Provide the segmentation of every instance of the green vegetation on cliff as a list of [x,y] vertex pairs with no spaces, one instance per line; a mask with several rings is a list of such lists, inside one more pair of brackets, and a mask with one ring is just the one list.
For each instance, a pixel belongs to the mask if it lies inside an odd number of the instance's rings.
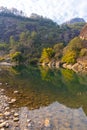
[[[79,50],[78,45],[73,46],[73,43],[70,43],[69,42],[70,40],[79,35],[80,31],[85,23],[75,23],[71,25],[65,24],[64,24],[60,26],[56,23],[51,20],[47,18],[44,18],[41,16],[34,14],[34,17],[27,18],[22,15],[23,16],[18,15],[19,14],[21,13],[16,10],[17,13],[18,14],[16,15],[7,10],[6,10],[0,13],[0,30],[1,28],[0,35],[0,55],[1,59],[2,57],[6,59],[11,57],[11,59],[15,59],[13,58],[17,52],[19,52],[23,58],[22,62],[27,63],[35,63],[39,60],[40,56],[42,61],[49,59],[48,60],[54,59],[57,60],[61,59],[63,55],[66,55],[64,49],[63,51],[64,45],[65,47],[68,43],[71,44],[66,47],[66,48],[71,46],[71,48],[77,47],[77,49],[77,50],[72,51],[76,53],[75,56],[76,59],[80,53],[80,55],[85,55],[87,51],[82,48],[84,50]],[[44,56],[45,54],[42,53],[46,52],[48,56],[47,57],[49,58],[45,59]],[[52,55],[49,55],[49,51],[52,51]],[[15,57],[18,58],[12,61],[14,61],[20,59],[20,58]],[[19,62],[20,64],[20,60],[15,62]],[[67,61],[64,59],[63,57],[64,61]],[[48,49],[49,47],[50,49],[50,50]],[[20,57],[17,55],[16,55],[16,56]],[[77,44],[79,44],[78,42]],[[73,41],[74,43],[74,40]]]

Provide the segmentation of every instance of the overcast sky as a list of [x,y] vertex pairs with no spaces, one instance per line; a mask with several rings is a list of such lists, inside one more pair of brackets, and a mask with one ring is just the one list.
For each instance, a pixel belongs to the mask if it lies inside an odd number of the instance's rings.
[[0,6],[4,6],[5,7],[10,8],[14,7],[20,10],[23,10],[27,15],[28,16],[32,13],[36,13],[40,15],[45,16],[52,19],[57,22],[60,23],[64,22],[72,18],[77,17],[81,17],[85,19],[86,21],[87,19],[87,0],[0,0]]

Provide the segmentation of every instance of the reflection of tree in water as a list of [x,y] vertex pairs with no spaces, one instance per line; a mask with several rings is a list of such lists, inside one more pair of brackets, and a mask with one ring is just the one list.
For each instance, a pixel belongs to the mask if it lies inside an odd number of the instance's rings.
[[40,71],[42,80],[50,81],[49,77],[48,76],[49,71],[50,72],[49,68],[47,66],[45,67],[39,66]]
[[61,72],[66,83],[67,82],[72,82],[73,79],[74,81],[74,72],[71,70],[65,69],[61,69]]
[[[86,114],[87,113],[87,109],[86,111],[87,105],[87,82],[86,78],[82,78],[73,72],[69,70],[59,69],[61,70],[53,70],[45,69],[45,70],[42,68],[38,69],[37,67],[13,67],[13,68],[6,70],[2,71],[2,73],[0,73],[0,82],[3,81],[3,86],[7,90],[6,93],[9,96],[13,98],[17,98],[16,106],[19,107],[24,106],[28,106],[30,110],[31,109],[35,109],[38,108],[42,106],[46,106],[56,101],[65,105],[71,108],[76,108],[83,107],[83,108]],[[19,92],[19,94],[16,94],[12,93],[16,90],[20,91]],[[9,87],[7,87],[4,83],[7,82]],[[84,80],[84,84],[83,82],[82,80]],[[13,73],[16,72],[18,73]],[[80,80],[81,78],[81,82]],[[14,70],[11,70],[12,69]]]

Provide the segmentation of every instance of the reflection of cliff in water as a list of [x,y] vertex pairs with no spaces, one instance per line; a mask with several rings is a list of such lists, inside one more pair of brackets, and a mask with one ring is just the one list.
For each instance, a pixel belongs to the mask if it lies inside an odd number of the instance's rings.
[[[17,99],[16,106],[19,107],[24,106],[28,106],[30,110],[31,109],[35,109],[38,108],[42,106],[47,106],[50,104],[51,104],[56,101],[67,106],[71,108],[77,108],[82,107],[86,114],[87,114],[87,80],[86,76],[80,76],[76,74],[72,71],[63,69],[57,70],[50,70],[47,68],[44,69],[44,68],[30,67],[12,67],[14,68],[10,68],[2,70],[1,69],[0,76],[0,82],[3,82],[3,87],[7,90],[6,93],[9,96],[13,98],[14,97],[18,98]],[[20,92],[17,94],[12,93],[16,90],[17,90]],[[8,85],[4,84],[7,83],[8,83]]]

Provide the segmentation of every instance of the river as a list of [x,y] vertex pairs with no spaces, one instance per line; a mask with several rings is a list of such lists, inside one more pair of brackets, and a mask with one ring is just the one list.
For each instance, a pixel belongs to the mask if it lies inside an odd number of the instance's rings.
[[[70,70],[64,69],[53,69],[38,67],[26,66],[28,67],[22,66],[19,66],[15,67],[1,67],[0,72],[0,83],[2,83],[2,85],[0,85],[0,87],[5,89],[5,95],[11,98],[16,98],[16,100],[15,105],[11,105],[11,108],[16,108],[22,110],[20,109],[26,108],[28,112],[28,116],[33,120],[34,124],[32,127],[32,130],[83,130],[87,130],[87,75],[85,74],[77,74]],[[40,123],[43,123],[45,120],[45,127],[41,128],[39,128]],[[14,91],[18,91],[18,94],[15,94]]]

